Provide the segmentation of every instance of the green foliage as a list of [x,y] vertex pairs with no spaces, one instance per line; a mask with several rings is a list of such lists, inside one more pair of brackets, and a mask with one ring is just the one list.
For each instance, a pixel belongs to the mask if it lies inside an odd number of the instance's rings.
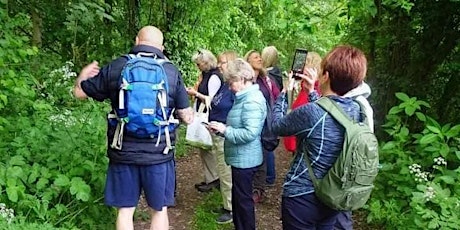
[[[458,216],[460,209],[460,184],[458,180],[460,176],[460,124],[454,125],[448,124],[442,125],[432,118],[423,113],[423,108],[429,108],[428,103],[398,92],[396,96],[402,103],[391,108],[387,116],[387,120],[383,127],[390,137],[389,141],[382,143],[380,150],[380,159],[382,167],[376,182],[376,187],[369,205],[369,212],[368,221],[384,224],[390,229],[457,229],[460,224]],[[412,119],[420,123],[420,130],[411,130],[408,124]]]
[[[2,200],[7,200],[9,205],[20,215],[29,218],[48,222],[54,224],[68,227],[75,226],[93,226],[102,223],[96,221],[103,220],[108,221],[111,215],[108,208],[101,210],[99,202],[101,200],[104,182],[104,171],[107,161],[104,155],[104,128],[103,113],[87,113],[92,111],[87,109],[85,114],[79,111],[73,111],[46,110],[37,112],[29,118],[20,118],[13,124],[17,127],[7,127],[14,135],[10,146],[4,148],[6,154],[2,156],[2,162],[0,166],[0,186],[5,188],[6,193],[1,193]],[[96,216],[100,219],[87,218]]]
[[178,129],[176,138],[175,155],[176,158],[180,158],[184,156],[187,156],[193,149],[194,148],[186,144],[185,138],[186,130],[186,126],[184,125],[180,125]]
[[30,90],[31,81],[29,79],[30,75],[31,74],[20,70],[27,67],[27,62],[30,56],[37,54],[37,49],[28,45],[28,38],[25,36],[16,36],[11,32],[15,30],[19,27],[27,25],[27,19],[25,15],[21,14],[17,15],[13,18],[9,18],[5,11],[0,9],[0,20],[3,22],[0,26],[0,74],[2,77],[0,80],[0,129],[1,131],[5,130],[5,126],[9,124],[9,120],[5,118],[4,113],[7,111],[13,113],[22,113],[24,112],[16,109],[31,106],[35,93]]
[[[78,102],[70,95],[77,69],[95,59],[103,65],[115,57],[127,52],[133,44],[135,32],[143,25],[157,25],[165,34],[165,53],[182,71],[186,85],[194,84],[199,72],[190,58],[198,48],[206,48],[217,54],[228,49],[235,50],[242,56],[250,49],[260,50],[267,45],[275,45],[281,53],[280,67],[289,68],[294,48],[301,47],[323,54],[340,42],[352,43],[365,50],[370,64],[368,81],[372,86],[377,122],[387,116],[385,127],[389,140],[382,144],[382,172],[373,200],[369,203],[371,221],[406,228],[449,228],[450,215],[455,217],[454,197],[459,195],[458,180],[458,125],[440,125],[447,122],[458,124],[460,72],[459,20],[460,10],[459,1],[361,0],[326,0],[318,1],[290,0],[220,1],[216,0],[146,1],[33,0],[29,1],[0,1],[0,152],[0,199],[13,209],[21,221],[44,222],[63,228],[102,229],[113,221],[114,213],[101,202],[107,160],[105,156],[105,113],[109,108],[105,105]],[[200,229],[213,229],[214,217],[203,207],[200,212],[204,222],[196,221]],[[416,181],[408,166],[417,163],[422,171],[429,171],[431,176],[424,182]],[[179,139],[175,156],[184,155],[190,150]],[[24,222],[18,224],[35,230],[43,226]],[[439,157],[447,161],[447,166],[435,168],[436,162],[442,162]],[[422,199],[432,190],[435,195],[428,201]],[[413,97],[398,93],[395,99],[392,95],[399,91],[409,92]],[[185,129],[179,129],[181,139]]]
[[[356,7],[348,13],[351,18],[350,25],[346,40],[367,52],[369,64],[368,82],[372,85],[373,92],[371,100],[375,103],[376,121],[383,120],[387,112],[397,102],[393,96],[398,91],[406,92],[419,98],[431,104],[433,106],[425,112],[437,120],[447,123],[459,123],[460,119],[458,115],[460,94],[458,90],[460,69],[458,64],[460,60],[459,47],[460,31],[456,28],[460,27],[460,1],[386,0],[373,0],[371,1],[349,1],[354,5],[369,3],[369,6]],[[373,13],[367,14],[363,12],[367,10]]]
[[[54,56],[39,54],[37,48],[29,45],[27,36],[18,34],[18,28],[27,27],[30,23],[25,15],[18,14],[10,18],[2,8],[0,12],[2,32],[0,39],[0,73],[2,77],[0,81],[0,126],[3,131],[0,135],[0,148],[2,153],[0,157],[0,200],[13,210],[18,220],[23,221],[12,224],[11,229],[52,229],[52,225],[69,229],[77,227],[87,229],[105,228],[112,218],[113,213],[101,203],[102,194],[105,177],[104,173],[107,162],[104,145],[105,133],[104,114],[100,112],[101,107],[94,103],[80,104],[72,98],[70,92],[75,74],[71,69],[73,63],[67,63],[62,67],[51,71],[48,66],[37,65],[43,59],[42,63],[59,64],[57,59],[45,60]],[[26,224],[25,219],[29,222],[49,223],[47,225]]]
[[[236,50],[242,58],[247,51],[252,49],[261,50],[264,46],[275,45],[281,53],[280,65],[286,70],[290,64],[293,52],[299,46],[322,54],[338,43],[344,33],[348,22],[345,12],[347,8],[345,1],[307,1],[282,0],[268,1],[224,1],[212,0],[206,1],[206,7],[202,7],[203,2],[194,0],[161,4],[154,1],[141,3],[141,20],[141,25],[151,24],[159,26],[165,33],[165,51],[168,55],[179,67],[182,71],[187,85],[192,85],[196,80],[198,73],[196,66],[191,61],[192,54],[199,48],[205,48],[210,50],[216,55],[226,50]],[[155,10],[166,13],[155,15]],[[142,12],[146,8],[150,9],[150,12]]]
[[3,223],[0,219],[0,226],[2,226],[2,229],[5,230],[28,230],[32,229],[37,230],[66,230],[62,228],[57,228],[53,227],[51,224],[43,223],[45,224],[31,223],[22,222],[20,223],[10,223],[12,224]]

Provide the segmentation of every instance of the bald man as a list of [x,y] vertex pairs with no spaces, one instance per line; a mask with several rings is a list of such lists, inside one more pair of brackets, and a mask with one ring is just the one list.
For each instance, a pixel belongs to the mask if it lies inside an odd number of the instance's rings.
[[[160,230],[169,228],[169,224],[167,212],[167,207],[174,204],[175,171],[174,166],[174,148],[170,149],[165,155],[163,151],[167,145],[166,138],[160,136],[160,141],[157,146],[157,138],[146,138],[142,139],[123,134],[122,149],[115,149],[108,144],[107,154],[109,159],[105,191],[105,204],[119,209],[116,224],[118,230],[133,229],[133,217],[142,189],[144,192],[148,205],[152,208],[151,223],[150,229]],[[90,97],[98,101],[109,100],[113,108],[117,108],[119,101],[119,84],[122,70],[129,58],[125,55],[114,60],[102,68],[94,61],[82,69],[75,83],[74,94],[77,98],[82,99]],[[193,112],[189,105],[188,96],[179,70],[172,64],[167,62],[163,66],[166,73],[169,87],[168,98],[169,109],[175,109],[179,118],[184,122],[188,124],[193,121]],[[135,45],[128,54],[151,56],[160,59],[167,59],[163,53],[163,34],[159,29],[153,26],[146,26],[140,30],[135,40]],[[109,124],[107,134],[109,144],[113,139],[116,127]],[[171,132],[170,137],[173,146],[175,141],[175,132]]]

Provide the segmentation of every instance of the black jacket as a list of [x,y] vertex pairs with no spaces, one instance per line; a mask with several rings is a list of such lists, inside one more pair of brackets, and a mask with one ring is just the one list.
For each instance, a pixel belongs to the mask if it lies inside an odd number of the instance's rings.
[[269,77],[275,81],[277,85],[281,92],[283,89],[283,78],[281,70],[276,66],[275,66],[268,70]]

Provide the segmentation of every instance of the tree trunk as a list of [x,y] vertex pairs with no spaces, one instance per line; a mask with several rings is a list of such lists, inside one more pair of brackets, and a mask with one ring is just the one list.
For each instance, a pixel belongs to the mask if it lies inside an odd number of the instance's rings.
[[33,28],[32,33],[32,45],[39,47],[41,47],[42,43],[42,34],[41,30],[42,20],[36,8],[32,8],[31,11],[31,16]]
[[374,0],[375,7],[377,8],[377,12],[375,16],[376,17],[371,18],[369,28],[372,28],[369,35],[370,37],[369,44],[369,48],[368,63],[374,63],[376,59],[376,45],[378,34],[378,28],[380,27],[381,13],[381,0]]
[[127,0],[128,6],[127,13],[128,25],[127,31],[130,39],[134,39],[137,35],[137,33],[140,28],[139,29],[140,15],[140,0]]

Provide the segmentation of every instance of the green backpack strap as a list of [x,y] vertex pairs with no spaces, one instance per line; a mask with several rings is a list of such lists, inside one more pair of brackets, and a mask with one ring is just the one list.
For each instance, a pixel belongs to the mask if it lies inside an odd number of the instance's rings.
[[[354,121],[352,121],[339,105],[336,103],[331,99],[327,97],[321,97],[320,99],[315,102],[316,103],[320,106],[336,120],[344,127],[346,132],[348,132],[349,128],[346,128],[353,125]],[[319,182],[315,175],[314,176],[312,165],[307,153],[305,159],[308,165],[307,165],[310,177],[316,189],[316,186],[317,188]]]
[[322,97],[317,101],[315,102],[319,105],[325,110],[346,129],[354,124],[354,122],[343,110],[338,104],[331,99],[327,97]]

